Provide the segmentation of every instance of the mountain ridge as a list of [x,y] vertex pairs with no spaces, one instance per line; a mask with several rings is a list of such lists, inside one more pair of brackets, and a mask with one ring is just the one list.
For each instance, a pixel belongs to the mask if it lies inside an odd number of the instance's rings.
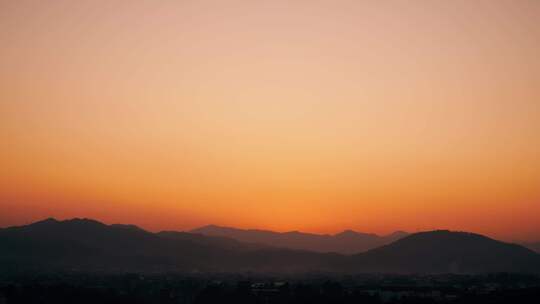
[[149,232],[133,225],[107,225],[91,219],[76,219],[61,221],[48,219],[28,225],[0,229],[0,266],[7,271],[25,269],[29,271],[46,270],[66,270],[120,272],[132,271],[149,272],[287,272],[384,273],[474,273],[507,272],[540,273],[540,255],[520,245],[501,242],[475,233],[440,230],[415,233],[388,244],[360,253],[349,255],[334,253],[324,253],[251,244],[224,237],[215,237],[192,233],[175,231]]
[[219,236],[232,238],[239,241],[298,250],[305,250],[324,253],[333,252],[344,254],[352,254],[366,251],[389,243],[408,235],[408,233],[401,231],[397,231],[388,235],[380,236],[376,234],[359,232],[348,229],[335,234],[316,234],[297,231],[277,232],[268,230],[256,229],[242,229],[211,224],[191,230],[189,232],[212,236]]

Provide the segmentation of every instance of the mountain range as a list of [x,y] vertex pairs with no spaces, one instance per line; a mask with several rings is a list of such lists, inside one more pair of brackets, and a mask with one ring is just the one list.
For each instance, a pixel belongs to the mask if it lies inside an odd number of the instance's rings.
[[269,246],[318,252],[334,252],[344,254],[353,254],[362,252],[385,245],[404,237],[408,235],[406,232],[398,231],[386,236],[356,232],[351,230],[346,230],[340,233],[333,235],[323,235],[299,232],[295,231],[281,233],[272,231],[251,229],[245,230],[235,228],[212,225],[202,227],[189,231],[191,232],[211,236],[228,237],[242,242],[258,244]]
[[65,270],[119,272],[131,271],[146,272],[170,272],[174,271],[189,272],[242,272],[246,271],[267,272],[302,272],[315,271],[349,273],[380,272],[391,273],[467,273],[512,272],[540,273],[540,255],[522,246],[498,241],[477,234],[442,230],[416,233],[408,235],[388,244],[357,254],[326,253],[286,248],[264,244],[244,242],[229,237],[204,235],[199,233],[171,231],[152,233],[132,225],[107,225],[91,219],[75,219],[62,221],[48,219],[30,225],[0,229],[0,268],[6,271],[42,271]]

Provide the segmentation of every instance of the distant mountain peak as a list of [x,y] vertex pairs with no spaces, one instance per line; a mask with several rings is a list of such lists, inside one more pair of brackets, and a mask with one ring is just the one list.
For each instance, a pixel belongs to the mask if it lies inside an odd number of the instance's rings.
[[[138,229],[144,231],[136,226],[132,225],[108,225],[96,220],[88,218],[74,218],[61,220],[51,217],[28,225],[26,226],[38,229],[66,229],[83,228],[100,229],[108,227],[114,228],[114,227],[118,228],[119,227],[130,228],[134,230]],[[25,225],[20,227],[26,227]]]
[[214,230],[241,230],[236,228],[230,227],[217,225],[213,224],[209,224],[198,228],[193,229],[190,231],[195,231]]
[[196,229],[211,228],[224,228],[224,227],[217,225],[213,224],[210,224],[203,226]]
[[62,221],[62,222],[68,223],[72,223],[93,224],[105,225],[105,224],[99,221],[93,219],[87,218],[74,218]]
[[345,230],[335,235],[355,235],[359,233],[356,233],[358,232],[349,229]]
[[114,228],[118,228],[123,229],[137,231],[145,231],[145,230],[135,225],[129,224],[111,224],[110,227]]
[[37,224],[43,224],[52,223],[56,223],[60,222],[56,219],[52,217],[48,217],[50,218],[47,218],[43,220],[33,223],[34,225]]
[[[28,225],[28,227],[40,227],[57,225],[60,221],[52,217],[42,220],[38,221],[37,221]],[[23,227],[25,226],[21,226],[19,227]],[[16,227],[12,227],[10,228],[14,228]]]
[[359,237],[357,236],[371,237],[375,238],[379,237],[378,235],[371,233],[367,233],[359,232],[349,229],[348,229],[334,235],[336,237]]

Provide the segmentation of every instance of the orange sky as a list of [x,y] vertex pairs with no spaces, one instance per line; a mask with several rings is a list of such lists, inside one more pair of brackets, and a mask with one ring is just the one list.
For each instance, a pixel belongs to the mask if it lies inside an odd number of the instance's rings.
[[69,0],[57,1],[0,0],[0,226],[22,224],[47,217],[92,217],[108,222],[133,223],[152,230],[189,228],[210,223],[232,226],[333,233],[346,228],[384,234],[399,229],[410,231],[443,228],[473,231],[510,240],[540,239],[540,0],[370,1],[260,1],[252,0],[206,1]]

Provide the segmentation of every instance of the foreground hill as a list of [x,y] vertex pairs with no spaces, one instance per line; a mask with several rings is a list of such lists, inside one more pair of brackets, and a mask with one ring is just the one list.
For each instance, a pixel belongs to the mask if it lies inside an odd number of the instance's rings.
[[316,252],[334,252],[344,254],[351,254],[363,252],[395,241],[407,235],[407,233],[399,231],[386,236],[379,236],[375,234],[362,233],[349,230],[333,235],[323,235],[299,232],[295,231],[280,233],[271,231],[250,229],[246,230],[228,227],[223,227],[214,225],[210,225],[192,230],[191,232],[211,236],[217,236],[231,238],[243,242],[293,249],[313,251]]
[[269,248],[263,246],[241,243],[235,240],[221,237],[210,237],[198,234],[178,232],[168,232],[152,233],[131,225],[108,225],[89,219],[75,219],[63,221],[48,219],[30,225],[0,229],[0,264],[19,269],[43,269],[54,270],[63,269],[113,271],[151,271],[155,272],[174,271],[246,271],[250,270],[271,271],[290,271],[329,270],[327,263],[333,260],[332,256],[308,252]]
[[391,244],[374,249],[362,254],[354,256],[356,269],[387,272],[399,272],[408,273],[412,272],[433,273],[474,273],[497,272],[527,272],[540,270],[540,255],[526,248],[519,245],[500,242],[478,234],[463,232],[455,232],[444,230],[438,230],[413,234]]
[[152,233],[131,225],[107,225],[93,220],[79,219],[60,221],[50,219],[25,226],[0,229],[0,269],[5,271],[34,270],[67,270],[121,272],[130,271],[153,272],[190,272],[194,271],[231,272],[255,271],[260,272],[299,272],[318,271],[352,273],[373,272],[412,273],[456,273],[515,272],[540,273],[540,255],[522,246],[500,242],[480,235],[460,232],[436,231],[413,234],[390,244],[356,255],[345,255],[276,248],[247,243],[224,237],[211,237],[193,233],[179,232],[168,232]]

